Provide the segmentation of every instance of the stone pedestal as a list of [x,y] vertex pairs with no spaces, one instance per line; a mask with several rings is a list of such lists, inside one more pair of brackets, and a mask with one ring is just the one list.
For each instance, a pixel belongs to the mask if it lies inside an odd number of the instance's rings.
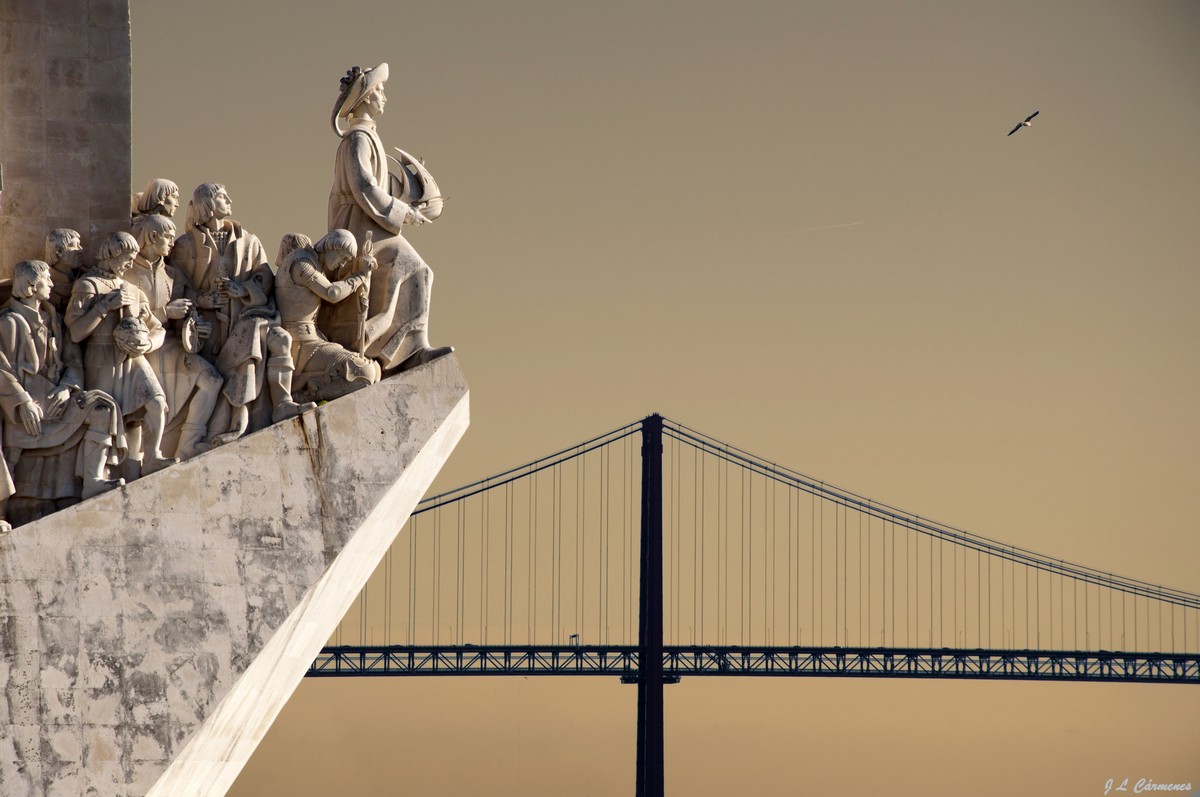
[[5,797],[191,795],[223,795],[355,598],[467,426],[469,392],[452,354],[118,489],[0,536],[0,793]]
[[129,14],[127,0],[3,0],[0,4],[0,166],[3,172],[3,206],[0,210],[0,277],[9,277],[16,262],[23,259],[44,259],[44,237],[52,228],[67,227],[80,231],[89,256],[103,235],[128,228],[130,193],[130,118],[131,103]]

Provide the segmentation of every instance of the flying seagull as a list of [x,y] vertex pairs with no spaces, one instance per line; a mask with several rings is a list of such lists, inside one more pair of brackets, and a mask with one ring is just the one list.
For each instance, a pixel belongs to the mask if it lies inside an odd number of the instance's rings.
[[1034,118],[1040,113],[1040,111],[1036,111],[1029,116],[1022,122],[1016,125],[1007,135],[1008,136],[1012,135],[1023,127],[1030,127]]

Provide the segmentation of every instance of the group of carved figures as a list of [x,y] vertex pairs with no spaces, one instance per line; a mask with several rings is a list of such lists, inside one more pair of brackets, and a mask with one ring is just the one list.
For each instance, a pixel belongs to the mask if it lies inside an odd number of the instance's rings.
[[426,224],[442,211],[436,185],[422,165],[400,150],[400,175],[392,174],[374,123],[386,104],[387,63],[370,70],[351,69],[343,79],[331,121],[340,141],[329,203],[329,233],[315,242],[298,232],[284,235],[272,262],[258,238],[231,218],[232,204],[223,185],[204,182],[193,191],[181,233],[172,219],[181,202],[176,184],[156,178],[134,200],[130,232],[114,232],[98,244],[93,267],[82,265],[83,244],[74,229],[55,229],[46,237],[45,260],[24,260],[15,266],[9,300],[0,307],[0,400],[4,458],[0,470],[0,531],[37,518],[311,408],[452,351],[429,345],[427,328],[432,272],[400,233],[402,224]]

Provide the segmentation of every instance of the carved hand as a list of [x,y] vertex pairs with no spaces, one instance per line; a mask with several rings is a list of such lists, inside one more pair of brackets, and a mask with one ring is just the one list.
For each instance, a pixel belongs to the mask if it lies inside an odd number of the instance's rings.
[[41,422],[43,415],[41,408],[32,401],[27,401],[19,406],[18,410],[20,418],[26,432],[31,436],[40,436],[41,432]]
[[70,392],[68,388],[61,388],[50,394],[46,410],[44,416],[49,419],[56,419],[62,416],[66,408],[70,396]]
[[221,278],[218,290],[223,294],[233,298],[243,298],[249,295],[248,289],[240,282],[227,278]]
[[187,299],[181,298],[172,301],[167,304],[165,309],[168,319],[183,319],[191,312],[192,302]]
[[105,314],[119,309],[126,304],[123,290],[117,289],[106,294],[97,301],[97,305],[103,314]]
[[425,224],[431,221],[426,217],[415,207],[410,207],[406,222],[410,224],[417,225]]

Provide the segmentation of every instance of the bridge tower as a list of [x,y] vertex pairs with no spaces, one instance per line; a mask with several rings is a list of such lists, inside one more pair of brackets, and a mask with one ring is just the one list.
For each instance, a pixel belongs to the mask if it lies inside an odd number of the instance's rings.
[[663,417],[655,412],[642,421],[642,480],[640,557],[641,565],[640,598],[638,693],[637,756],[636,797],[662,797],[665,789],[664,761],[663,654],[663,489],[662,481]]

